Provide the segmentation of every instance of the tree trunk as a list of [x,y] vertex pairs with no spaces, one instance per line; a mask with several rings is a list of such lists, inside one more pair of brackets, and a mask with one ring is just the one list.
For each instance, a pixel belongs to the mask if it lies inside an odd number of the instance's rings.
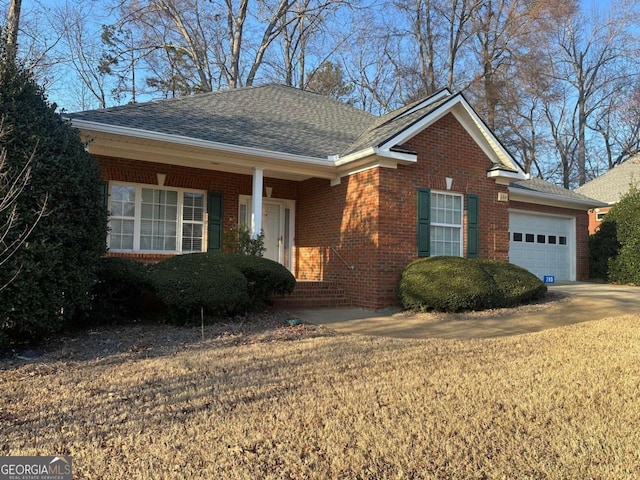
[[7,20],[6,33],[5,38],[7,58],[11,62],[15,61],[17,54],[17,45],[21,6],[22,0],[11,0]]

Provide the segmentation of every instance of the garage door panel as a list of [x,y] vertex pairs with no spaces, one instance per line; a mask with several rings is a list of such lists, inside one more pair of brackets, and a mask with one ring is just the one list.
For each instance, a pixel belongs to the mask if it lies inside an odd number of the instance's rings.
[[572,230],[574,225],[571,219],[531,213],[519,212],[510,212],[510,236],[509,257],[511,262],[525,268],[541,278],[546,275],[554,275],[557,280],[571,280],[572,252],[576,250],[571,248],[573,240]]

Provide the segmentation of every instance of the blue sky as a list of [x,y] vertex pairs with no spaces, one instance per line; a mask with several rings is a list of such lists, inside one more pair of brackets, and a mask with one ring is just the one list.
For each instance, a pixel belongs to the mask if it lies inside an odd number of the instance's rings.
[[[46,86],[50,101],[55,102],[60,106],[72,110],[76,110],[78,102],[70,98],[69,90],[69,83],[67,79],[72,77],[60,71],[53,79],[50,84]],[[100,24],[109,23],[107,4],[108,5],[114,2],[111,0],[76,0],[83,6],[91,9],[92,12],[97,34],[99,34]],[[63,5],[69,0],[23,0],[22,12],[23,18],[27,17],[34,8],[51,8],[59,5]],[[599,10],[605,10],[609,8],[610,2],[606,0],[582,0],[581,3],[583,8],[588,12],[595,7]],[[0,11],[6,10],[9,0],[0,0]]]

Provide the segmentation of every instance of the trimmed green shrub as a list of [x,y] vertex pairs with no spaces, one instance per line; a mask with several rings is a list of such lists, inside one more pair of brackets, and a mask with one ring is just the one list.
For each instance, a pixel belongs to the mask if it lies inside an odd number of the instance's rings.
[[46,202],[45,214],[39,221],[26,242],[0,269],[0,286],[7,285],[0,293],[0,329],[13,338],[39,340],[47,334],[60,328],[73,317],[77,309],[88,305],[90,288],[94,283],[97,264],[106,249],[107,215],[102,194],[102,184],[97,163],[86,151],[77,131],[55,112],[56,106],[48,103],[43,89],[37,85],[26,70],[0,56],[0,120],[6,133],[0,140],[7,153],[6,166],[9,178],[17,176],[31,157],[31,179],[16,201],[18,221],[10,235],[2,240],[9,243],[33,224],[42,204]]
[[633,185],[627,194],[608,212],[602,225],[611,222],[615,224],[616,238],[619,245],[617,255],[613,254],[608,259],[608,280],[617,283],[629,283],[640,285],[640,190]]
[[248,292],[254,307],[259,307],[266,303],[272,295],[282,295],[292,293],[295,287],[296,282],[294,277],[289,270],[279,263],[262,257],[237,254],[221,254],[219,260],[227,265],[237,269],[243,274],[247,281],[248,287]]
[[481,310],[495,306],[497,301],[495,289],[487,274],[475,263],[460,257],[433,257],[415,261],[406,267],[402,273],[398,289],[400,301],[404,308],[414,310],[427,311],[432,310],[454,312],[466,310]]
[[631,237],[620,241],[621,247],[617,256],[610,259],[609,264],[609,280],[615,283],[622,284],[629,284],[640,285],[640,236],[636,237]]
[[500,293],[499,307],[510,307],[526,303],[544,298],[547,288],[541,280],[533,274],[523,268],[505,261],[481,260],[474,260],[491,278],[498,289]]
[[461,311],[508,307],[543,297],[547,290],[545,285],[536,277],[526,270],[506,262],[482,260],[470,260],[458,257],[432,257],[415,261],[404,269],[398,287],[399,300],[403,307],[411,310],[456,312]]
[[187,323],[200,316],[201,309],[204,309],[204,314],[210,317],[226,316],[244,312],[251,303],[248,292],[247,281],[238,269],[228,265],[222,260],[223,254],[194,253],[179,255],[149,267],[149,280],[155,294],[167,306],[169,319],[179,323]]
[[150,285],[147,272],[147,266],[135,260],[113,257],[105,257],[100,260],[97,271],[97,279],[90,292],[91,298],[90,307],[80,312],[77,320],[87,324],[100,324],[127,321],[149,316],[149,306],[144,303],[150,289]]
[[608,281],[609,279],[609,259],[617,257],[620,247],[617,237],[617,227],[616,222],[612,220],[607,216],[595,233],[590,236],[589,241],[589,257],[590,279]]
[[0,357],[5,354],[9,352],[10,339],[9,338],[1,329],[0,332]]
[[150,267],[149,282],[157,297],[168,307],[172,318],[199,316],[201,307],[205,308],[205,313],[210,316],[223,316],[262,308],[272,295],[291,293],[295,287],[295,278],[284,266],[266,258],[236,254],[206,253],[194,253],[170,258]]

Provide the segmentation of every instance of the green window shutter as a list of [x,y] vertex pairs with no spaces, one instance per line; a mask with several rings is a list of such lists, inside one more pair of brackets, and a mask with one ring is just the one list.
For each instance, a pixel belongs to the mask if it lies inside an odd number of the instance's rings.
[[417,195],[417,232],[418,254],[419,257],[426,257],[430,256],[430,189],[419,188]]
[[208,252],[221,252],[222,248],[223,215],[222,194],[210,192],[208,194]]
[[109,182],[107,181],[101,181],[100,184],[100,194],[103,201],[104,208],[108,211],[109,195]]
[[467,258],[478,258],[479,254],[479,197],[475,194],[467,194]]

